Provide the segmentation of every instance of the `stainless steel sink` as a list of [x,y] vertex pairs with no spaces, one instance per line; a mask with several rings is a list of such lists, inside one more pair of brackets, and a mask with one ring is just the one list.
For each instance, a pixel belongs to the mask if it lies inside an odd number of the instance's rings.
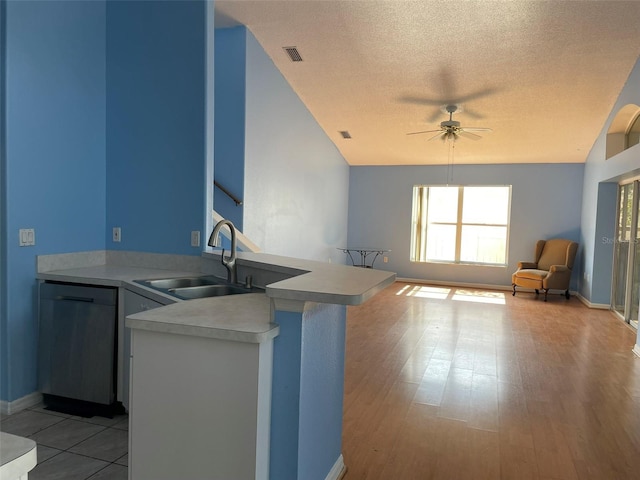
[[180,288],[170,289],[169,293],[186,300],[193,299],[240,294],[251,293],[255,293],[261,290],[253,288],[247,288],[237,285],[232,285],[226,284],[224,285],[208,285]]
[[256,287],[248,288],[241,285],[234,284],[230,284],[219,278],[214,276],[197,276],[193,277],[182,277],[158,279],[140,280],[135,280],[135,282],[181,299],[186,300],[240,294],[265,292],[264,290]]
[[197,277],[190,277],[170,278],[164,279],[144,280],[136,281],[140,283],[156,289],[170,289],[201,286],[206,285],[217,285],[225,282],[215,276],[199,276]]

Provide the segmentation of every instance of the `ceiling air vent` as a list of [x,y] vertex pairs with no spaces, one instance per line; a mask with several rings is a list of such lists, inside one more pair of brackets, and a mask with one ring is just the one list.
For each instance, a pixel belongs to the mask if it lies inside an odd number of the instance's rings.
[[292,62],[302,62],[303,60],[299,52],[295,46],[290,46],[292,47],[283,47],[283,48],[288,55]]
[[349,132],[347,131],[339,131],[340,135],[345,139],[350,139],[352,138]]

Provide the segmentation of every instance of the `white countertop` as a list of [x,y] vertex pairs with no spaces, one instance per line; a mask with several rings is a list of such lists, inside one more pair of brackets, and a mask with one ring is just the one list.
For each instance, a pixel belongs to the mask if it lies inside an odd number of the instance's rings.
[[32,440],[3,432],[0,432],[0,478],[8,480],[19,479],[35,467],[37,462],[37,449],[36,442]]
[[[292,276],[287,279],[266,285],[266,293],[268,297],[292,300],[347,305],[357,305],[361,304],[394,282],[396,277],[395,273],[382,270],[356,267],[349,265],[335,264],[280,256],[262,253],[238,252],[238,265],[255,266],[259,268],[276,268],[284,272],[290,272]],[[205,253],[204,256],[211,255],[218,255]]]
[[126,325],[131,328],[155,331],[165,333],[172,333],[251,343],[260,343],[274,338],[279,332],[279,328],[276,324],[270,323],[270,300],[263,294],[259,293],[251,294],[231,295],[213,298],[196,299],[138,313],[127,317]]
[[[257,253],[238,252],[237,267],[249,272],[277,272],[278,281],[266,284],[265,294],[243,294],[184,301],[134,282],[136,280],[204,275],[205,269],[198,271],[177,269],[174,262],[171,269],[130,266],[114,263],[86,266],[76,264],[71,268],[43,271],[37,274],[37,279],[119,287],[123,287],[167,305],[162,308],[150,310],[127,317],[127,327],[248,342],[262,342],[278,335],[278,327],[270,322],[271,310],[269,298],[302,303],[309,302],[349,305],[359,305],[395,281],[395,274],[391,272]],[[202,262],[219,261],[220,254],[204,252]]]

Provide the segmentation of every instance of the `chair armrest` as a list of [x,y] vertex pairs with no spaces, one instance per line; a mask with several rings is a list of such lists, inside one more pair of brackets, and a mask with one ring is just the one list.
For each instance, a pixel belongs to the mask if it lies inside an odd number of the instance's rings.
[[518,262],[518,269],[536,269],[537,267],[537,263],[532,262],[528,262],[520,261],[522,262]]
[[565,265],[552,265],[549,270],[550,273],[559,273],[570,272],[570,269]]
[[554,289],[558,289],[567,290],[569,287],[571,276],[571,269],[564,265],[552,265],[549,270],[548,274],[543,280],[543,288]]

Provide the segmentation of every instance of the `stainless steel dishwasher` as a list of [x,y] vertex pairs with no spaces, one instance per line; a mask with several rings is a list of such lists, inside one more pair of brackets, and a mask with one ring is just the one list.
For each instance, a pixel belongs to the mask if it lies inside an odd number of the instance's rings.
[[39,358],[39,383],[45,402],[50,408],[83,415],[104,414],[105,406],[107,411],[115,405],[116,397],[115,384],[117,353],[117,289],[112,287],[87,286],[83,285],[45,282],[40,285]]

